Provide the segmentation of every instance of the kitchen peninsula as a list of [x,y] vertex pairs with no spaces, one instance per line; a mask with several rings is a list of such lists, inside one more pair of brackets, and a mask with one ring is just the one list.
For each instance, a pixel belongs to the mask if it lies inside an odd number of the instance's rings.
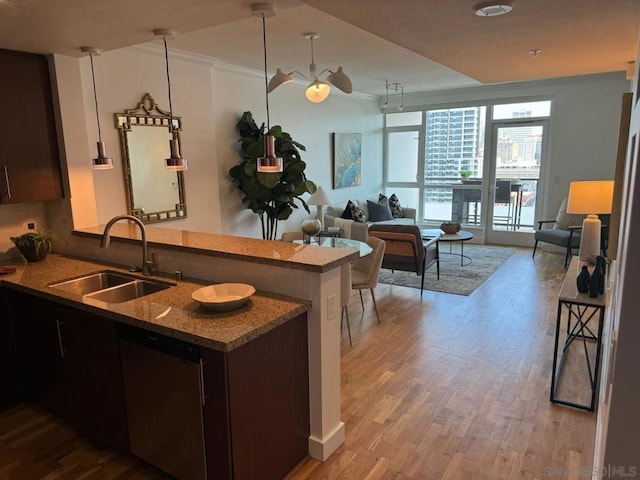
[[[254,306],[269,311],[277,317],[279,301],[273,303],[267,299],[283,296],[300,300],[291,313],[295,316],[301,308],[307,310],[308,340],[309,412],[310,434],[308,440],[308,454],[323,461],[344,442],[344,425],[340,420],[340,336],[338,303],[340,286],[340,266],[359,256],[354,250],[324,248],[312,246],[152,227],[147,229],[149,248],[155,255],[156,268],[160,271],[170,273],[180,269],[185,278],[196,278],[206,283],[239,282],[252,284],[264,295],[265,301],[258,295]],[[103,230],[102,226],[75,230],[69,241],[67,253],[87,259],[124,265],[139,264],[139,232],[126,225],[115,225],[112,231],[113,243],[109,249],[99,249],[99,239]],[[179,283],[173,293],[161,292],[154,295],[174,295],[182,290],[179,302],[190,302],[190,293]],[[164,322],[177,315],[173,310],[159,321]],[[174,309],[185,311],[185,305],[174,304]],[[187,315],[186,323],[195,320]],[[157,308],[166,303],[158,302]],[[137,300],[129,303],[139,305]],[[47,260],[41,267],[46,268]],[[167,324],[156,327],[166,328]],[[115,308],[128,308],[123,305]],[[55,256],[50,260],[55,263]]]

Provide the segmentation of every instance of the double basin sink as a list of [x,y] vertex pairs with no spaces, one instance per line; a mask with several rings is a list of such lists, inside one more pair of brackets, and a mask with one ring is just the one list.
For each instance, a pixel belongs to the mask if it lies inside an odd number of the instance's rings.
[[50,287],[58,289],[81,296],[85,299],[91,299],[107,303],[121,303],[138,298],[170,288],[176,284],[153,279],[146,279],[120,272],[106,270],[50,284]]

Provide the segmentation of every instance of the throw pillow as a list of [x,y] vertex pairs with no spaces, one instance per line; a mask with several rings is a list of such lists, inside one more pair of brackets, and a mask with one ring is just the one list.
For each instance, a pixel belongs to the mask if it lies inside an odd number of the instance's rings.
[[586,215],[580,214],[571,214],[567,213],[567,198],[565,198],[561,204],[556,219],[553,229],[562,229],[566,230],[570,226],[581,226]]
[[347,219],[353,219],[352,214],[352,207],[353,203],[349,200],[344,210],[340,216],[340,218]]
[[366,215],[363,209],[362,209],[350,201],[349,203],[351,208],[351,213],[353,221],[361,223],[366,223]]
[[403,218],[404,214],[400,203],[398,198],[394,192],[389,198],[389,205],[393,218]]
[[389,206],[388,200],[385,196],[384,199],[379,201],[378,203],[372,202],[374,201],[367,200],[368,209],[369,213],[369,220],[373,222],[384,221],[393,219],[392,213]]

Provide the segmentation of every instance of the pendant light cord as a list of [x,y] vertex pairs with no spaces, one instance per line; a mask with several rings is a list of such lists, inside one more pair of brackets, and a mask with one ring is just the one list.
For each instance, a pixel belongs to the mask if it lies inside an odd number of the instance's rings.
[[173,116],[172,109],[172,103],[171,86],[169,68],[168,55],[168,51],[166,39],[166,36],[163,36],[163,40],[165,52],[165,56],[166,72],[168,88],[168,96],[170,112],[170,131],[173,136],[174,134]]
[[263,42],[264,68],[265,96],[266,109],[267,125],[267,135],[270,130],[270,115],[268,93],[268,84],[267,61],[267,55],[266,32],[266,28],[265,15],[261,15],[262,20]]
[[89,54],[92,74],[92,79],[94,94],[94,99],[96,115],[98,131],[98,138],[99,142],[102,142],[101,135],[101,129],[99,117],[98,106],[97,93],[95,79],[94,65],[93,58],[93,54]]

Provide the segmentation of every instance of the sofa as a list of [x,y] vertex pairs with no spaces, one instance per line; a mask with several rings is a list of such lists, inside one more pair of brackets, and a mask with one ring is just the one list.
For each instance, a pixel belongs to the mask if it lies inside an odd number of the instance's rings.
[[352,219],[341,218],[345,209],[347,202],[340,204],[325,206],[324,223],[325,228],[333,227],[342,228],[344,237],[366,242],[368,237],[368,228],[372,225],[415,225],[416,217],[416,209],[408,207],[401,207],[403,217],[384,220],[372,220],[369,210],[367,200],[350,200],[353,203],[364,211],[364,222],[355,221]]

